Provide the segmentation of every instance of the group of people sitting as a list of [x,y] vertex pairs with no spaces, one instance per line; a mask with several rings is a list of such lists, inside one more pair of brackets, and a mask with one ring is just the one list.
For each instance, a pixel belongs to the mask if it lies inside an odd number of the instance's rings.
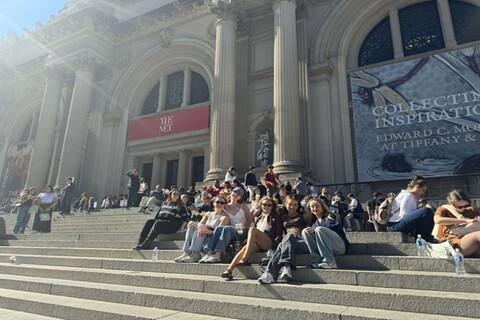
[[[182,255],[174,260],[179,263],[185,262],[214,263],[220,262],[231,244],[236,244],[235,254],[221,276],[232,280],[234,269],[238,266],[251,264],[252,255],[257,252],[273,252],[263,274],[258,280],[262,284],[275,283],[278,279],[291,280],[292,270],[296,268],[296,254],[310,254],[310,267],[327,269],[338,268],[335,256],[347,253],[350,245],[340,216],[332,212],[331,207],[321,196],[311,196],[304,202],[294,195],[286,195],[280,203],[272,196],[263,196],[256,206],[247,204],[243,201],[245,189],[236,186],[229,194],[220,193],[211,199],[211,207],[200,214],[191,215],[178,190],[174,189],[170,190],[165,201],[161,205],[155,217],[146,221],[134,250],[151,249],[153,242],[159,234],[167,234],[186,231]],[[480,211],[472,207],[469,198],[463,191],[455,190],[448,195],[448,204],[439,208],[435,214],[430,207],[418,207],[418,200],[426,191],[426,180],[421,176],[415,176],[409,183],[395,198],[392,204],[392,214],[386,226],[387,231],[404,233],[414,237],[419,234],[427,241],[431,255],[435,257],[446,257],[453,254],[455,248],[459,248],[466,257],[480,257],[480,228],[474,229],[469,233],[461,236],[451,231],[456,227],[464,224],[480,226]],[[436,224],[438,230],[433,230]]]

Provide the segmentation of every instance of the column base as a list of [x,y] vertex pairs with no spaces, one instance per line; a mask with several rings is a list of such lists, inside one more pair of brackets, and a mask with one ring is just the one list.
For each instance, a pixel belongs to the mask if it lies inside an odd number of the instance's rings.
[[224,181],[226,172],[227,172],[227,169],[216,168],[214,169],[210,169],[206,175],[204,182],[212,182],[215,180],[219,180],[221,184]]
[[299,176],[302,176],[302,174],[304,170],[303,166],[300,164],[289,161],[279,161],[281,162],[276,162],[273,164],[274,168],[274,173],[281,175],[280,180],[295,178]]

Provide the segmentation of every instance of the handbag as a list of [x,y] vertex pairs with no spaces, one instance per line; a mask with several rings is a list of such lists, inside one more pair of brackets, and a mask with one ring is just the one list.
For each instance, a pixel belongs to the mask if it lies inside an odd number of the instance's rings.
[[456,226],[449,229],[449,233],[454,235],[458,237],[462,237],[468,234],[473,232],[480,231],[480,221],[476,222],[474,222],[464,225]]
[[40,213],[39,215],[39,219],[41,222],[50,221],[50,217],[49,213]]
[[32,205],[27,212],[31,214],[36,214],[38,211],[39,206],[37,205]]

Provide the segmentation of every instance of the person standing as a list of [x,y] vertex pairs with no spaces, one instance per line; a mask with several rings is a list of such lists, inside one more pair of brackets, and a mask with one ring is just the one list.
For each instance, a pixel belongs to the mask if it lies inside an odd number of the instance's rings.
[[268,171],[264,173],[263,178],[265,182],[265,184],[268,190],[268,194],[270,197],[274,197],[273,196],[277,190],[277,179],[274,173],[273,172],[274,167],[273,165],[269,165],[268,167]]
[[27,226],[31,215],[30,210],[31,206],[33,205],[37,198],[35,197],[36,189],[32,187],[22,192],[17,200],[18,208],[17,218],[12,233],[15,234],[23,234]]
[[61,213],[64,214],[70,214],[71,212],[72,201],[75,190],[75,186],[74,179],[73,177],[68,177],[65,184],[62,188],[63,195],[61,199]]
[[132,206],[135,206],[137,202],[137,196],[140,186],[140,180],[138,170],[134,168],[128,171],[127,171],[126,175],[129,177],[129,181],[127,185],[128,189],[128,197],[126,209]]
[[369,218],[368,222],[373,224],[376,232],[385,231],[387,231],[386,230],[383,225],[378,224],[375,220],[374,217],[376,209],[377,209],[384,200],[382,196],[382,193],[378,192],[374,192],[373,194],[373,198],[366,202],[368,216]]
[[58,195],[54,191],[51,185],[46,185],[43,190],[43,192],[38,195],[40,202],[40,207],[38,211],[35,216],[34,221],[32,228],[32,233],[51,233],[51,222],[53,210],[58,200]]
[[301,199],[307,196],[307,188],[301,177],[297,177],[294,187],[294,188],[296,191],[297,196]]
[[249,169],[249,173],[248,171],[245,175],[245,186],[247,187],[249,194],[249,201],[252,202],[254,201],[254,197],[255,195],[254,191],[257,184],[256,174],[255,176],[256,167],[254,166],[250,166]]

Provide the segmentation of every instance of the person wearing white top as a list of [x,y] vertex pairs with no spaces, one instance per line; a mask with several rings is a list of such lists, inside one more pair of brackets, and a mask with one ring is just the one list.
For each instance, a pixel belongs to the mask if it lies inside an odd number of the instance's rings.
[[51,185],[46,185],[43,190],[44,191],[37,196],[40,200],[40,207],[38,211],[35,216],[34,221],[32,228],[32,233],[51,233],[51,220],[53,211],[59,199],[59,195],[55,193]]
[[431,234],[434,224],[433,216],[434,214],[431,208],[426,207],[418,208],[418,200],[427,190],[426,182],[423,176],[417,175],[409,182],[406,189],[401,191],[396,197],[392,204],[392,215],[387,224],[387,230],[391,232],[401,232],[416,238],[419,233],[425,241],[431,242],[435,240]]

